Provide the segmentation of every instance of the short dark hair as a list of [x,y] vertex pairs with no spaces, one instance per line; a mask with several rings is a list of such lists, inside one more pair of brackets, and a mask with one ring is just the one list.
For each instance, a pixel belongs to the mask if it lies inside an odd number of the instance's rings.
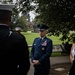
[[2,21],[7,20],[11,18],[12,12],[7,10],[0,10],[0,21]]

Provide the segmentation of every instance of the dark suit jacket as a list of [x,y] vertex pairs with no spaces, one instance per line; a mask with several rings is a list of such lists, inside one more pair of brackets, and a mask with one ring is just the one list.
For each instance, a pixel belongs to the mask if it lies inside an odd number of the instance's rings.
[[0,75],[5,75],[3,74],[10,75],[27,75],[27,73],[30,67],[29,55],[28,46],[26,40],[20,35],[14,32],[10,33],[9,28],[9,27],[2,25],[0,25]]
[[31,60],[33,63],[33,60],[39,60],[40,64],[38,65],[34,65],[34,67],[41,68],[49,69],[50,67],[50,58],[52,51],[52,40],[46,37],[41,41],[40,42],[40,38],[37,38],[34,40],[31,52]]

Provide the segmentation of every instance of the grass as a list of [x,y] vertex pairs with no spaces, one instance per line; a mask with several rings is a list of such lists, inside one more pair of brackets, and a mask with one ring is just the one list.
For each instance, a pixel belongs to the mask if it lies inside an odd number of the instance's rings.
[[24,33],[25,38],[26,36],[26,40],[28,44],[28,45],[32,45],[33,42],[35,38],[39,36],[39,34],[37,33]]
[[62,56],[61,53],[62,52],[52,52],[52,55],[50,56],[54,57],[58,56]]
[[62,56],[66,56],[70,54],[65,53],[61,54],[61,52],[52,52],[52,53],[51,57]]
[[59,37],[55,36],[46,36],[51,39],[52,39],[53,43],[53,45],[57,45],[62,43],[61,39],[60,41],[61,36],[61,34]]
[[[40,37],[39,34],[40,33],[28,33],[22,32],[22,33],[26,38],[26,42],[27,40],[28,45],[32,45],[33,42],[36,37]],[[61,44],[62,42],[60,39],[61,36],[57,37],[58,36],[46,36],[51,39],[52,39],[53,43],[53,45]]]

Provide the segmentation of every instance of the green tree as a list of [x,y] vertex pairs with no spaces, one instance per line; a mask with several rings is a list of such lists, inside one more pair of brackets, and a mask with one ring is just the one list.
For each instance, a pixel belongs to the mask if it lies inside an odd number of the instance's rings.
[[[17,26],[18,21],[19,23],[20,16],[26,16],[26,20],[28,17],[28,15],[31,9],[32,9],[31,2],[30,0],[20,0],[20,1],[16,3],[15,8],[13,10],[13,14],[12,18],[13,24],[13,28],[16,24]],[[25,19],[24,18],[24,20],[25,20]]]
[[18,26],[22,28],[24,30],[22,31],[27,31],[28,27],[27,26],[28,21],[27,21],[25,16],[21,16],[18,20],[16,24],[16,26]]
[[74,27],[75,23],[75,1],[73,0],[32,0],[37,4],[36,13],[38,13],[39,14],[37,18],[39,21],[39,18],[41,22],[46,24],[49,25],[50,29],[48,30],[54,35],[59,35],[61,32],[63,36],[68,36],[64,38],[63,39],[63,40],[67,40],[65,39],[71,40],[67,38],[70,38],[68,37],[69,33],[69,31],[73,30],[71,31],[75,30],[75,25]]

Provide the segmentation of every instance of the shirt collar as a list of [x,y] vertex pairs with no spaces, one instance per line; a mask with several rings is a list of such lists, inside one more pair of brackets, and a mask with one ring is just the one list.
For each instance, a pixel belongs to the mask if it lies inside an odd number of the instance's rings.
[[46,36],[42,37],[43,38],[39,37],[43,40],[45,37]]

